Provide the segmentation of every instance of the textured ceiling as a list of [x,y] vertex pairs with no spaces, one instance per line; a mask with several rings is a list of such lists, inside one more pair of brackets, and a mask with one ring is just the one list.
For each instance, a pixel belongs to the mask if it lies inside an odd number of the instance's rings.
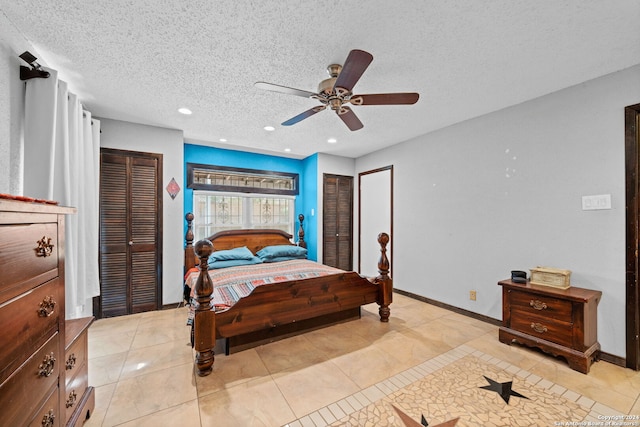
[[[183,130],[188,141],[301,158],[319,151],[354,158],[458,122],[526,101],[640,63],[640,0],[520,0],[392,1],[286,0],[270,1],[222,0],[161,1],[157,0],[68,0],[64,1],[0,0],[0,20],[22,35],[21,45],[31,48],[44,64],[57,69],[94,115]],[[370,51],[375,58],[355,88],[354,93],[420,92],[420,100],[413,106],[353,106],[365,128],[352,133],[331,111],[324,111],[288,128],[280,123],[318,104],[315,100],[259,90],[253,86],[258,80],[315,92],[319,82],[327,77],[326,68],[330,63],[343,63],[351,48]],[[176,109],[184,106],[193,110],[192,116],[181,116]],[[277,127],[272,133],[262,129],[266,124]],[[18,55],[22,47],[11,42]],[[332,137],[338,140],[337,144],[326,143]]]

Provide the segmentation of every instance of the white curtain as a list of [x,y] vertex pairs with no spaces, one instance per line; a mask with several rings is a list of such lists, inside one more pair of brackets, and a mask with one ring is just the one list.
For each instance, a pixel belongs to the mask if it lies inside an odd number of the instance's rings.
[[99,294],[98,246],[99,242],[99,168],[100,122],[92,118],[90,113],[84,109],[77,96],[69,91],[67,83],[58,79],[56,70],[47,69],[51,74],[49,78],[37,78],[26,81],[24,129],[24,180],[23,195],[31,197],[58,201],[60,205],[77,207],[77,215],[67,215],[65,233],[65,287],[66,291],[65,302],[67,319],[91,314],[91,298]]

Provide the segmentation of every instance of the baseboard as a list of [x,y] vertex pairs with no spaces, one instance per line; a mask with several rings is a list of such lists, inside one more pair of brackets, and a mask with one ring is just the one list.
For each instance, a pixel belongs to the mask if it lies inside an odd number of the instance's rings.
[[182,302],[178,302],[169,304],[164,304],[160,309],[160,310],[164,310],[175,309],[180,308],[180,307],[185,305],[184,301],[180,301]]
[[604,352],[600,351],[599,355],[599,359],[605,361],[609,363],[623,367],[626,367],[626,359],[622,357],[614,355]]
[[474,312],[444,303],[428,298],[409,292],[394,288],[394,292],[408,297],[414,299],[439,307],[482,321],[496,326],[502,326],[502,321],[491,317],[482,315]]
[[[497,326],[501,326],[503,321],[486,316],[467,310],[434,300],[423,296],[399,289],[394,288],[394,292],[408,297],[423,302],[469,317]],[[600,351],[599,359],[618,366],[626,367],[626,360],[625,358]]]

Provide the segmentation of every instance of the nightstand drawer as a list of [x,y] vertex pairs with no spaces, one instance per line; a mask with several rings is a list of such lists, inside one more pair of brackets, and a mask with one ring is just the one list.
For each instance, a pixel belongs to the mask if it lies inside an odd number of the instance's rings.
[[66,320],[65,329],[65,385],[64,392],[61,391],[61,398],[65,405],[65,426],[70,427],[80,427],[83,423],[93,412],[95,405],[95,398],[93,387],[88,387],[88,329],[93,321],[93,317]]
[[67,378],[67,383],[63,397],[65,401],[66,413],[65,420],[69,420],[73,412],[77,407],[81,400],[88,386],[88,375],[87,364],[85,363],[76,366],[76,375],[71,378]]
[[87,354],[86,356],[87,342],[87,334],[83,333],[77,338],[65,352],[65,374],[68,381],[75,375],[79,367],[86,363]]
[[509,298],[512,309],[517,308],[525,312],[528,312],[533,314],[537,313],[544,317],[551,318],[566,322],[571,322],[572,310],[572,302],[547,296],[513,290],[509,290]]
[[511,316],[511,329],[518,331],[562,345],[570,347],[572,345],[573,325],[570,323],[548,318],[544,316],[536,315],[517,309],[513,309]]

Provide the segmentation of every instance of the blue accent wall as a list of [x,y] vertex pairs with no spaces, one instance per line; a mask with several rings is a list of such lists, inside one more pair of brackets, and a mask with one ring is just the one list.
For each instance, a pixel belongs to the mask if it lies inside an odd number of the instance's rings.
[[[294,239],[297,240],[298,220],[298,214],[302,213],[305,217],[304,223],[305,239],[308,245],[308,259],[317,260],[317,242],[315,237],[317,232],[317,224],[310,214],[311,209],[317,210],[317,155],[313,155],[305,159],[301,160],[275,156],[190,144],[184,144],[184,182],[187,183],[186,170],[186,163],[194,163],[221,166],[245,168],[269,171],[295,173],[299,174],[299,185],[300,191],[295,203],[295,222]],[[189,188],[184,188],[184,213],[193,212],[193,190]],[[186,234],[186,222],[183,230]]]
[[[308,244],[308,258],[317,261],[317,215],[318,209],[317,205],[318,195],[318,155],[315,154],[302,160],[303,166],[303,172],[301,176],[303,177],[304,186],[301,185],[301,193],[304,193],[303,202],[300,213],[305,216],[304,223],[305,239]],[[313,209],[314,215],[310,215]]]

